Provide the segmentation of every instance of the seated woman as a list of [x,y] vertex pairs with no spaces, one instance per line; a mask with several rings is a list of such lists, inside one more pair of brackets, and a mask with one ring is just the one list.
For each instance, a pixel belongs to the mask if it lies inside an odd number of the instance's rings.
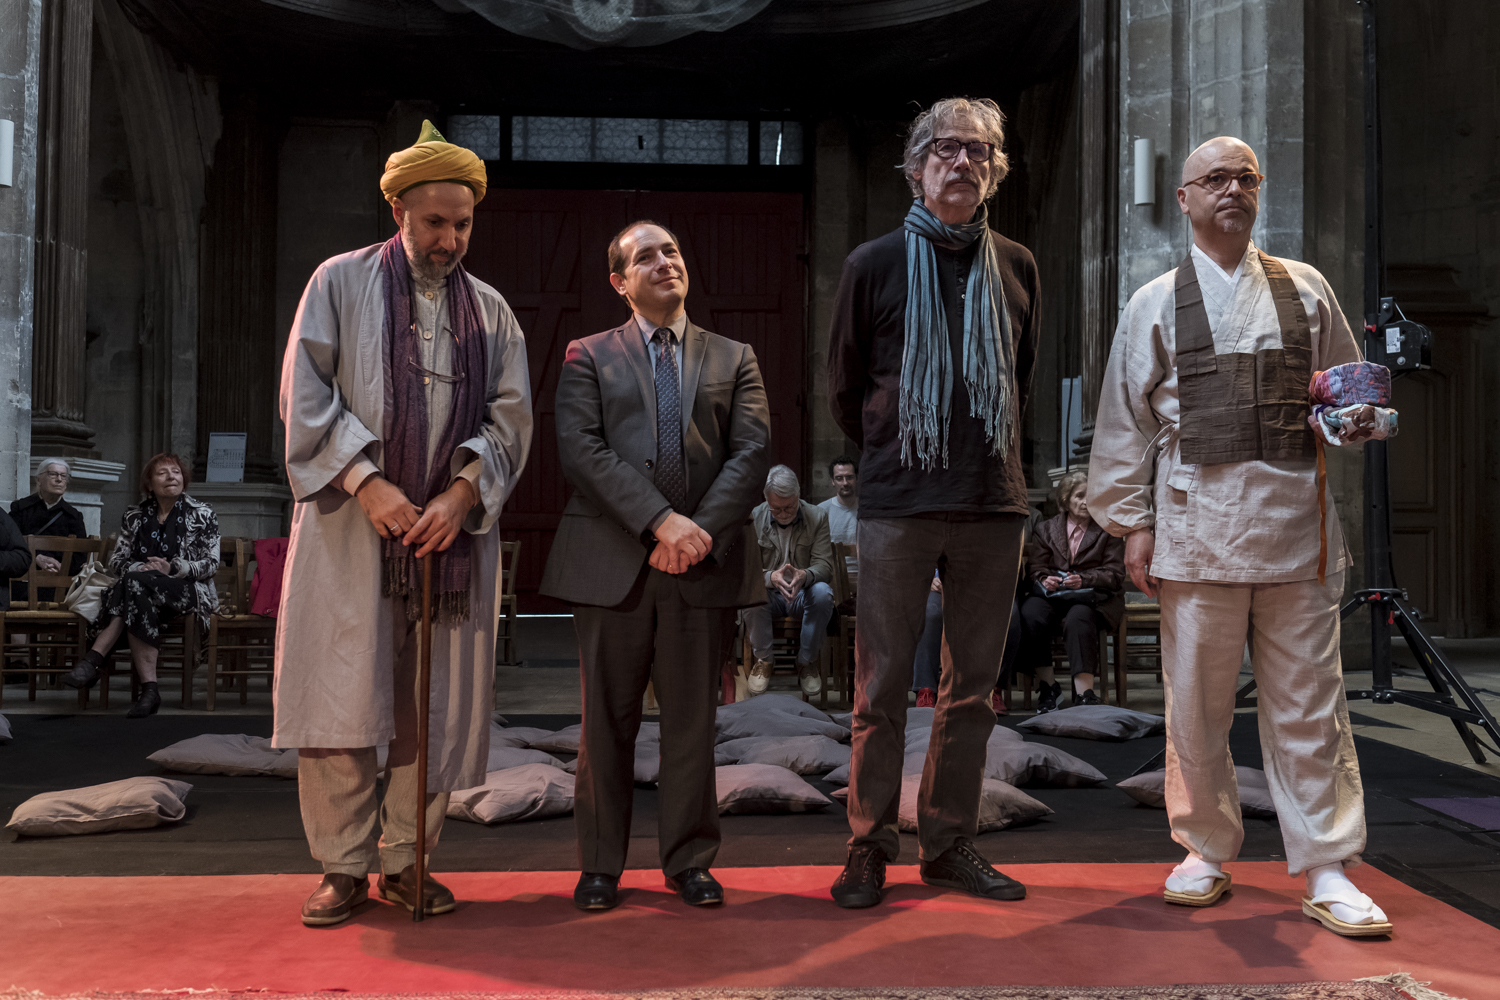
[[128,631],[132,662],[141,680],[141,693],[126,715],[130,718],[141,718],[156,713],[160,705],[156,666],[163,632],[170,621],[184,614],[196,614],[200,628],[207,632],[209,616],[219,604],[213,578],[219,565],[220,533],[214,509],[184,493],[189,478],[187,469],[176,455],[158,454],[147,462],[139,482],[146,499],[124,512],[120,535],[112,553],[109,570],[117,582],[104,597],[100,619],[92,626],[98,633],[90,651],[62,681],[74,688],[91,686],[99,676],[99,668],[124,631]]
[[[1039,683],[1038,714],[1056,709],[1062,693],[1052,666],[1051,643],[1060,632],[1072,671],[1073,689],[1072,706],[1101,703],[1093,685],[1098,666],[1100,629],[1117,627],[1124,608],[1124,541],[1107,534],[1089,517],[1086,500],[1087,474],[1079,470],[1064,475],[1055,493],[1062,513],[1035,526],[1026,550],[1026,577],[1041,589],[1019,603],[1026,648],[1019,668],[1034,671]],[[1093,595],[1041,596],[1092,589]]]

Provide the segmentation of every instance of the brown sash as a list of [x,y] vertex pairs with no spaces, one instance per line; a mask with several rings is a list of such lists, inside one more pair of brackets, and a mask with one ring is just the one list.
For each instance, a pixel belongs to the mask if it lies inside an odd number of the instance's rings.
[[1282,347],[1249,354],[1216,354],[1213,337],[1190,253],[1179,266],[1176,275],[1176,349],[1180,404],[1180,446],[1183,463],[1216,464],[1259,460],[1312,461],[1316,459],[1315,438],[1308,423],[1308,386],[1312,376],[1310,325],[1298,292],[1286,269],[1274,258],[1260,252],[1260,260],[1271,290],[1282,335]]

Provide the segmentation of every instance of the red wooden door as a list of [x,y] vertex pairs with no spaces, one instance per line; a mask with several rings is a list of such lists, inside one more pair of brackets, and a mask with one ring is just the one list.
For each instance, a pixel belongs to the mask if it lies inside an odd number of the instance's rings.
[[802,197],[796,194],[493,190],[479,206],[465,266],[499,290],[514,311],[527,340],[536,429],[528,465],[500,520],[503,537],[523,542],[517,585],[522,611],[561,610],[536,592],[568,489],[558,464],[554,404],[559,368],[569,341],[616,327],[628,317],[627,307],[609,284],[606,251],[610,238],[631,219],[651,218],[672,230],[681,240],[689,276],[688,314],[695,323],[716,333],[753,345],[765,379],[772,413],[773,459],[801,471],[804,442],[804,365],[805,281]]

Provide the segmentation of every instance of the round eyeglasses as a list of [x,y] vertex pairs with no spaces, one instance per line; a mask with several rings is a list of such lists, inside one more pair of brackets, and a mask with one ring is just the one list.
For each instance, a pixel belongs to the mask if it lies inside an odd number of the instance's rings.
[[1183,185],[1196,184],[1216,195],[1225,193],[1232,182],[1237,182],[1241,190],[1247,192],[1256,191],[1266,176],[1252,170],[1239,173],[1222,170],[1215,170],[1187,182]]

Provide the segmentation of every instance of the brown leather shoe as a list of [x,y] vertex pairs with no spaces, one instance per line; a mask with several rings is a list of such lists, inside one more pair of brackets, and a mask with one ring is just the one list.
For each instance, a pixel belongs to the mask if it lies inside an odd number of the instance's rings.
[[[382,874],[378,881],[378,892],[382,899],[404,906],[409,912],[415,910],[415,863],[403,869],[401,873],[393,875]],[[451,912],[456,908],[456,901],[452,892],[433,878],[430,874],[426,874],[423,881],[423,902],[425,916]]]
[[321,884],[303,904],[301,917],[304,924],[310,926],[325,926],[339,923],[351,917],[353,907],[368,900],[368,879],[341,873],[324,874]]

